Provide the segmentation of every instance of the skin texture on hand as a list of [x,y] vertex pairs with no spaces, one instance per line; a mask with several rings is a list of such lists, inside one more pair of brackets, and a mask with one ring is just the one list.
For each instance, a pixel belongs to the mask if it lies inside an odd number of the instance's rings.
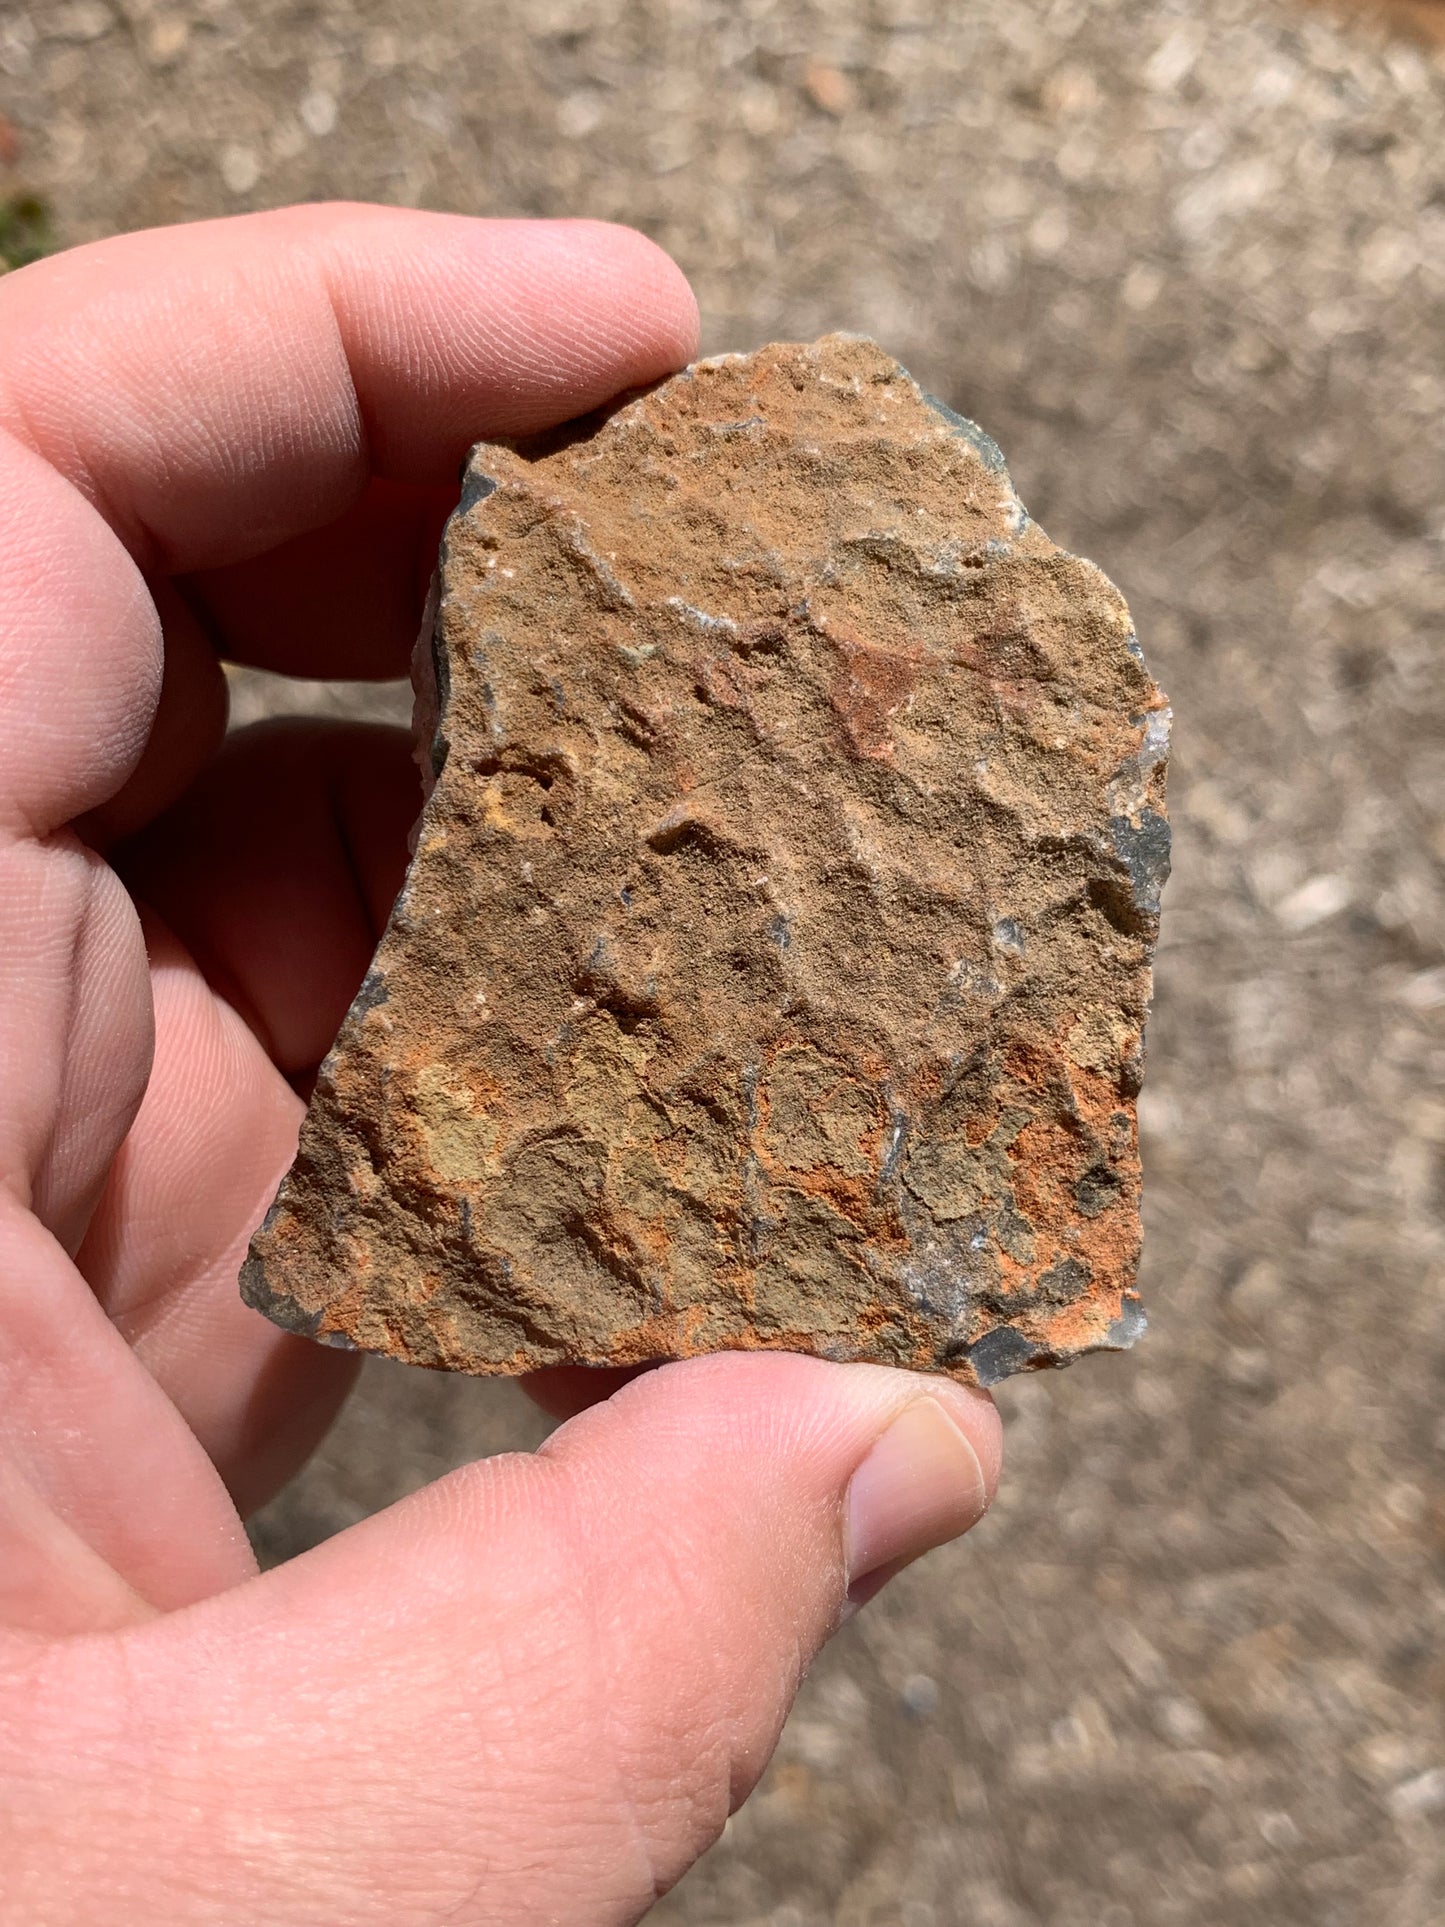
[[404,737],[371,727],[284,722],[224,737],[223,656],[305,676],[402,674],[459,462],[472,441],[555,424],[681,365],[695,349],[696,307],[677,269],[641,236],[593,223],[500,223],[359,207],[304,208],[99,243],[0,280],[0,982],[0,1915],[29,1923],[460,1923],[633,1921],[697,1857],[763,1767],[804,1666],[841,1616],[909,1558],[974,1522],[998,1476],[998,1425],[986,1398],[923,1378],[786,1357],[710,1357],[635,1378],[556,1373],[536,1394],[570,1419],[539,1453],[476,1463],[276,1572],[259,1576],[239,1520],[297,1469],[346,1395],[354,1361],[284,1335],[241,1304],[234,1283],[245,1242],[292,1154],[304,1090],[361,976],[401,875],[417,791]]

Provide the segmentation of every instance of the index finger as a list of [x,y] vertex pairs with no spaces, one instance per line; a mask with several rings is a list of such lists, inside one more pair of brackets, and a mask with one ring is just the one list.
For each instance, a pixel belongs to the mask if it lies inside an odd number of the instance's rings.
[[[44,503],[25,556],[0,559],[0,597],[7,639],[0,758],[11,792],[5,814],[46,827],[95,806],[113,791],[135,753],[135,727],[101,738],[98,721],[156,701],[160,632],[137,595],[136,571],[173,572],[230,564],[340,517],[375,475],[417,484],[451,481],[469,444],[486,436],[522,434],[580,413],[676,367],[694,348],[697,309],[680,271],[642,235],[596,222],[499,222],[375,207],[302,207],[96,242],[0,280],[0,493]],[[60,486],[37,483],[36,457],[61,479]]]
[[362,206],[304,206],[116,238],[42,262],[0,281],[0,424],[37,450],[94,501],[142,564],[187,570],[235,560],[339,515],[371,472],[410,482],[450,482],[469,444],[485,435],[521,434],[568,418],[675,368],[694,348],[697,312],[685,280],[666,256],[637,232],[590,221],[498,221]]

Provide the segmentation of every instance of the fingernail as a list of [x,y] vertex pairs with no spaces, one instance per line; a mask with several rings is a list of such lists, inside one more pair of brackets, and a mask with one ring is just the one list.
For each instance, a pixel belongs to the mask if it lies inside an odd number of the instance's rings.
[[899,1568],[933,1548],[966,1532],[983,1515],[989,1500],[982,1464],[970,1442],[937,1399],[926,1395],[907,1405],[875,1443],[854,1473],[847,1490],[845,1514],[845,1553],[851,1603],[860,1604]]

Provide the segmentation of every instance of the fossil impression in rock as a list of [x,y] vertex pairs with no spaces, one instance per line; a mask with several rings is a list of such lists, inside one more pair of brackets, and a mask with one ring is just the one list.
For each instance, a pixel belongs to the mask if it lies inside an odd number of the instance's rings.
[[318,1080],[295,1159],[244,1267],[244,1296],[289,1330],[426,1365],[489,1374],[771,1347],[945,1372],[977,1382],[1130,1344],[1143,1323],[1134,1289],[1140,1237],[1135,1103],[1168,838],[1162,798],[1169,711],[1145,666],[1122,598],[1095,566],[1057,549],[1019,506],[996,448],[869,341],[837,336],[702,362],[620,407],[590,433],[473,451],[418,655],[418,726],[428,792],[409,875],[371,968]]

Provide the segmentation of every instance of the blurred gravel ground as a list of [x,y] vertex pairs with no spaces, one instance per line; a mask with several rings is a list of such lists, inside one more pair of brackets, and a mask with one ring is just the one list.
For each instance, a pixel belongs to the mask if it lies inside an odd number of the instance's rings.
[[[138,0],[0,4],[0,107],[20,136],[0,192],[43,192],[62,239],[334,193],[492,213],[591,214],[636,222],[676,253],[700,290],[711,350],[845,326],[871,332],[1002,441],[1024,498],[1055,539],[1095,557],[1123,586],[1180,718],[1172,797],[1177,831],[1144,1112],[1153,1333],[1135,1355],[1004,1388],[1012,1463],[1005,1497],[977,1535],[898,1580],[819,1663],[759,1794],[654,1918],[683,1927],[1438,1927],[1445,1914],[1445,878],[1445,686],[1443,682],[1445,70],[1428,48],[1273,4],[802,0]],[[473,1453],[539,1436],[514,1391],[375,1367],[324,1453],[256,1528],[264,1551],[281,1557]],[[243,712],[318,695],[239,676]],[[399,713],[397,692],[340,691],[325,702]]]

